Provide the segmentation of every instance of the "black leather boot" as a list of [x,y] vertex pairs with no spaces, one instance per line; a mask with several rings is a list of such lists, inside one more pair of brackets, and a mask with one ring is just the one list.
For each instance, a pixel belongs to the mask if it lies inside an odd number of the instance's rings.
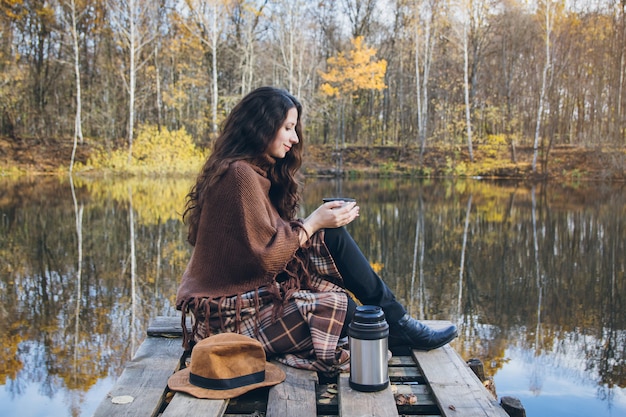
[[390,325],[388,342],[390,350],[395,354],[399,353],[402,347],[413,349],[426,351],[438,348],[448,343],[458,335],[456,325],[451,325],[441,329],[435,330],[427,326],[406,314],[397,322]]

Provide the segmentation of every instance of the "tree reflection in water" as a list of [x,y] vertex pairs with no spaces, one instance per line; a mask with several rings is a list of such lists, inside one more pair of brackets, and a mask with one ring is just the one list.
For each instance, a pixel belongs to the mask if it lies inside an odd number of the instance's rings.
[[[622,187],[598,184],[575,187],[547,184],[528,186],[515,182],[384,180],[343,180],[341,194],[358,199],[361,216],[348,228],[367,256],[414,316],[426,319],[451,319],[460,326],[460,336],[452,345],[465,358],[482,358],[487,373],[495,377],[498,394],[520,396],[530,415],[541,415],[548,401],[575,404],[574,392],[551,397],[555,382],[583,386],[594,394],[584,400],[600,415],[626,414],[626,327],[625,308],[626,196]],[[0,306],[2,408],[25,415],[22,398],[35,392],[44,399],[64,398],[62,407],[47,408],[48,415],[89,415],[100,399],[94,392],[107,391],[103,384],[112,384],[141,342],[149,320],[156,315],[173,315],[176,286],[190,253],[180,216],[191,179],[93,181],[77,180],[77,184],[39,179],[0,182]],[[333,181],[309,179],[305,184],[301,215],[306,215],[338,187]],[[571,411],[550,411],[550,416],[572,415]],[[510,374],[521,389],[508,381]]]

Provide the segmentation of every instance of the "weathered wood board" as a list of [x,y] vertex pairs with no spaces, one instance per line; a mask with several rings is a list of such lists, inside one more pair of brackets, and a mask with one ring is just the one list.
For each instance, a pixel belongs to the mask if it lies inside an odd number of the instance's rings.
[[[147,335],[153,337],[169,337],[178,338],[182,337],[181,316],[158,316],[151,321],[147,330]],[[188,330],[191,330],[191,321],[189,317],[187,317],[186,324]]]
[[[94,413],[94,417],[127,416],[152,416],[156,415],[165,394],[168,378],[178,368],[183,351],[180,339],[156,338],[149,337],[141,345],[134,357],[128,364],[120,377],[105,399],[100,404]],[[113,399],[128,399],[133,401],[122,404],[113,403]]]
[[339,415],[342,417],[398,417],[398,412],[396,406],[394,397],[390,386],[383,390],[376,392],[366,393],[353,390],[349,385],[349,373],[342,373],[339,377]]
[[222,416],[226,410],[229,402],[228,400],[220,400],[200,399],[184,393],[177,392],[174,396],[161,415],[163,417],[186,417],[195,416],[218,417]]
[[317,373],[313,371],[302,370],[286,366],[282,364],[273,362],[286,372],[286,380],[282,383],[275,386],[270,389],[269,393],[266,417],[281,417],[285,416],[304,417],[316,417],[316,384],[318,381]]
[[[269,417],[293,416],[298,417],[314,417],[328,415],[347,417],[375,416],[380,417],[395,417],[401,414],[453,417],[508,417],[506,413],[458,354],[449,345],[427,352],[413,351],[411,356],[393,357],[389,364],[390,385],[387,389],[373,393],[365,393],[354,390],[349,386],[349,374],[345,373],[330,381],[320,382],[316,372],[296,369],[274,362],[286,372],[287,377],[284,383],[272,387],[252,391],[233,400],[213,400],[199,399],[183,393],[167,392],[167,378],[178,369],[185,355],[181,345],[182,328],[179,317],[159,317],[150,324],[147,337],[108,395],[96,410],[94,417],[123,416],[181,417],[198,415],[213,417],[264,414]],[[321,400],[321,393],[336,382],[337,388],[335,398]],[[134,401],[124,404],[114,404],[111,398],[126,396]],[[397,403],[394,394],[412,398],[412,403]],[[448,323],[430,320],[427,324],[435,328]],[[166,393],[170,401],[166,404],[165,397]]]
[[483,385],[469,367],[448,344],[443,347],[426,352],[413,350],[413,355],[434,395],[443,416],[450,417],[509,417],[491,394]]

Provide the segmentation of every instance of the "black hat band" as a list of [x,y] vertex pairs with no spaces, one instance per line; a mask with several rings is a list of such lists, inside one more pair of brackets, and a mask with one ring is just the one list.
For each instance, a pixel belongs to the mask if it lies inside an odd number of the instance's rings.
[[238,388],[262,382],[265,380],[265,370],[260,371],[252,374],[226,379],[216,379],[203,377],[190,372],[189,379],[190,383],[196,386],[207,389],[216,390],[225,390]]

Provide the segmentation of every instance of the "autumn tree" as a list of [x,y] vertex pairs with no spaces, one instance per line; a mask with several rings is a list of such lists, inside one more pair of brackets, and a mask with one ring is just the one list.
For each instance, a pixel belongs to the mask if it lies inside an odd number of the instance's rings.
[[626,29],[626,0],[621,0],[615,7],[614,12],[616,25],[614,32],[615,45],[618,51],[615,55],[617,73],[614,77],[617,81],[616,105],[614,106],[615,110],[615,115],[614,119],[616,126],[614,130],[615,142],[617,145],[626,143],[626,99]]
[[541,133],[541,126],[546,99],[546,93],[550,83],[550,73],[553,68],[553,55],[554,27],[557,15],[563,13],[564,4],[564,0],[543,0],[539,2],[540,10],[540,17],[542,17],[543,39],[545,50],[544,62],[541,79],[541,84],[539,96],[539,103],[537,109],[536,126],[533,144],[533,149],[532,168],[533,174],[537,172],[536,166],[538,156],[539,140]]
[[524,12],[520,4],[514,1],[508,0],[502,3],[503,9],[494,22],[493,38],[494,52],[488,58],[486,66],[497,70],[485,75],[490,75],[493,82],[485,94],[493,97],[494,115],[493,119],[484,124],[490,124],[490,133],[503,136],[510,149],[511,161],[515,163],[518,162],[516,145],[523,136],[522,125],[522,112],[517,102],[525,90],[529,90],[528,85],[529,81],[524,71],[528,66],[529,58],[535,54],[533,48],[536,31],[532,17]]
[[15,1],[1,2],[3,18],[9,18],[9,25],[5,27],[11,32],[7,40],[13,41],[14,50],[8,53],[13,53],[15,58],[19,58],[18,65],[25,65],[14,75],[18,78],[22,77],[21,71],[26,71],[24,79],[25,86],[24,96],[19,101],[24,108],[21,112],[20,119],[26,117],[26,125],[32,133],[36,132],[50,134],[53,123],[54,109],[50,107],[56,81],[59,77],[61,67],[54,52],[59,42],[58,22],[53,5],[46,1],[38,0],[29,2]]
[[[160,47],[159,51],[161,66],[151,69],[153,76],[160,82],[163,122],[161,129],[176,130],[183,128],[201,143],[200,139],[210,135],[212,131],[212,111],[210,107],[212,90],[211,86],[212,78],[210,66],[206,63],[211,61],[210,54],[206,54],[207,48],[198,37],[190,34],[187,27],[188,23],[186,11],[180,10],[185,16],[174,14],[169,16],[169,36],[160,40]],[[215,114],[216,124],[220,121],[216,110]]]
[[[339,103],[340,113],[340,132],[342,147],[345,143],[345,116],[344,112],[346,104],[358,98],[363,91],[383,91],[386,87],[384,80],[388,62],[384,59],[376,60],[376,50],[366,46],[362,37],[358,37],[351,40],[352,49],[346,52],[340,52],[336,57],[332,57],[327,60],[328,70],[324,72],[320,72],[320,76],[324,82],[320,88],[323,95],[336,99]],[[335,145],[338,146],[338,138]]]
[[[217,134],[218,122],[217,110],[219,98],[218,79],[218,55],[220,40],[225,28],[225,19],[227,15],[226,3],[222,0],[201,1],[199,0],[185,0],[185,3],[188,8],[190,17],[189,22],[185,25],[191,35],[197,37],[205,47],[211,58],[211,134]],[[186,22],[183,18],[182,22]]]
[[15,139],[18,133],[16,124],[17,108],[23,101],[23,96],[21,93],[26,78],[18,66],[18,56],[13,52],[15,20],[21,18],[6,2],[0,3],[0,133],[9,137]]

